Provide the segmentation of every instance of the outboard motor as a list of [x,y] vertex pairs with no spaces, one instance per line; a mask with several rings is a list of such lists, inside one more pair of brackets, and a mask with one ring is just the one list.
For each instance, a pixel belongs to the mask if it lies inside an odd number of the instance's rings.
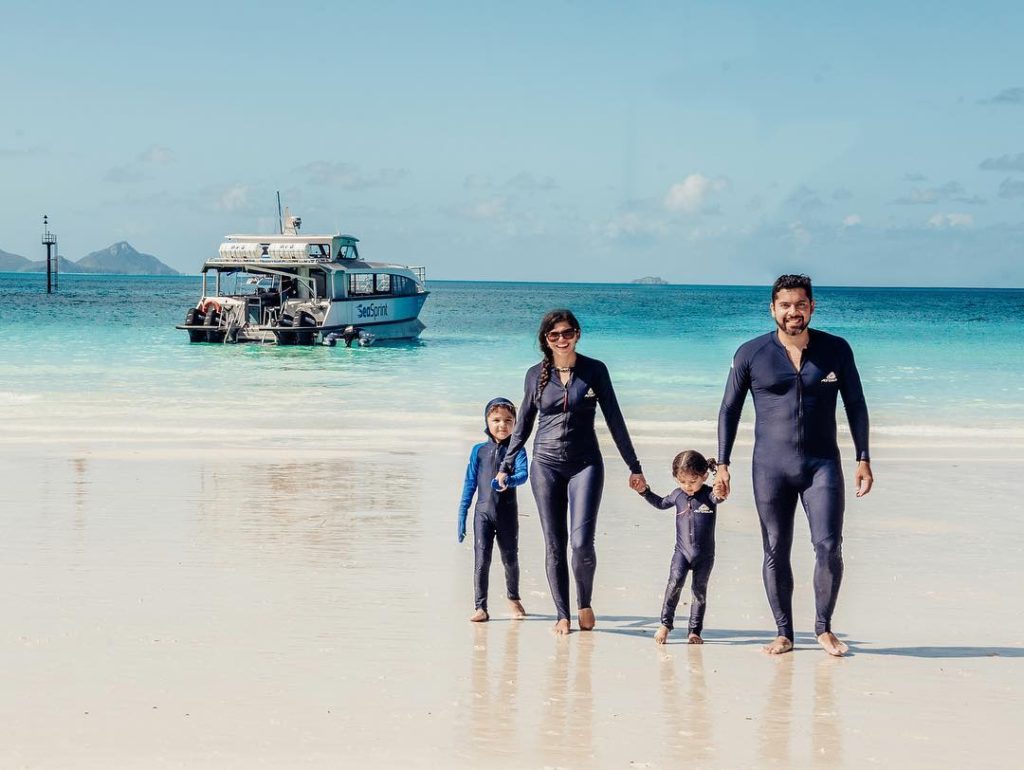
[[223,332],[219,331],[220,312],[215,308],[210,308],[204,319],[203,324],[207,329],[206,336],[207,341],[213,343],[223,341]]
[[[205,316],[199,308],[195,307],[188,310],[185,319],[185,325],[191,327],[204,325],[205,320]],[[205,342],[207,338],[207,331],[190,328],[188,330],[190,343]]]
[[306,311],[299,310],[294,318],[293,327],[302,331],[298,331],[294,336],[294,344],[301,345],[313,345],[316,332],[315,333],[316,322],[315,318]]

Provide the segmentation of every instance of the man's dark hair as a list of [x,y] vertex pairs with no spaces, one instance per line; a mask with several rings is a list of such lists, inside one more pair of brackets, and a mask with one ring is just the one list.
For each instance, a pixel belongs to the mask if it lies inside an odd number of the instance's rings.
[[773,284],[771,300],[774,302],[780,290],[789,289],[801,289],[805,290],[808,300],[813,300],[812,287],[812,283],[810,277],[804,274],[786,274],[779,277]]

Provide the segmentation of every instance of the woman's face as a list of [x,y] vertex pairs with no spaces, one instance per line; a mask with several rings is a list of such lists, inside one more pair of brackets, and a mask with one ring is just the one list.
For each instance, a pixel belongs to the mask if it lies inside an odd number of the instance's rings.
[[554,353],[567,355],[574,352],[580,335],[578,330],[574,329],[570,323],[566,321],[558,321],[551,329],[546,332],[545,339],[548,346]]

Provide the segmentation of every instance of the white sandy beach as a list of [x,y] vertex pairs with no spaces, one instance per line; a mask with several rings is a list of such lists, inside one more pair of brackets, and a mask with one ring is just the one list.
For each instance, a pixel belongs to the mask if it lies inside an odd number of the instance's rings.
[[[760,542],[742,447],[734,469],[734,497],[719,511],[717,564],[710,584],[705,646],[687,646],[678,631],[662,649],[652,642],[672,548],[674,523],[628,491],[623,463],[612,455],[598,536],[597,631],[554,638],[539,529],[530,492],[520,492],[523,595],[528,621],[505,619],[498,556],[492,571],[490,624],[472,625],[472,545],[455,543],[456,507],[467,453],[479,434],[478,422],[436,415],[403,422],[401,415],[340,431],[327,424],[311,441],[292,430],[239,423],[212,430],[185,407],[154,409],[127,401],[86,417],[33,402],[6,404],[0,454],[5,531],[0,570],[4,624],[0,636],[5,685],[0,694],[0,768],[669,767],[1009,767],[1020,761],[1024,681],[1024,572],[1019,441],[958,447],[942,436],[915,443],[882,433],[874,442],[876,490],[847,506],[846,575],[834,626],[853,650],[847,659],[829,659],[812,640],[811,552],[803,522],[795,545],[797,651],[775,659],[758,652],[773,628],[760,581]],[[641,422],[632,431],[653,488],[668,493],[670,457],[683,444],[714,450],[712,432],[677,439]],[[262,430],[273,439],[270,451],[242,449],[230,435]]]

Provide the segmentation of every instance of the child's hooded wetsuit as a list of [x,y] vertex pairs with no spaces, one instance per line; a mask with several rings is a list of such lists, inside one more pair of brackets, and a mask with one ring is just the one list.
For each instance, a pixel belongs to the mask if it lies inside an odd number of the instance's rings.
[[660,509],[676,508],[676,539],[660,622],[669,629],[674,628],[674,615],[688,571],[693,571],[691,586],[693,597],[688,630],[699,635],[702,630],[706,604],[706,591],[715,556],[715,539],[714,534],[717,505],[720,501],[713,493],[711,487],[705,484],[692,497],[679,488],[663,499],[648,489],[643,496],[652,505]]
[[485,432],[489,440],[475,445],[471,452],[465,478],[458,519],[459,541],[464,536],[467,516],[474,494],[477,498],[474,511],[475,565],[475,607],[487,611],[488,579],[495,538],[498,545],[505,571],[507,594],[510,600],[519,600],[518,529],[518,511],[515,487],[524,484],[528,477],[526,454],[521,451],[516,458],[514,471],[507,479],[507,490],[500,492],[490,485],[505,458],[509,437],[500,443],[495,440],[486,424],[486,415],[497,406],[507,407],[514,416],[516,407],[507,399],[497,398],[489,402],[485,408]]

